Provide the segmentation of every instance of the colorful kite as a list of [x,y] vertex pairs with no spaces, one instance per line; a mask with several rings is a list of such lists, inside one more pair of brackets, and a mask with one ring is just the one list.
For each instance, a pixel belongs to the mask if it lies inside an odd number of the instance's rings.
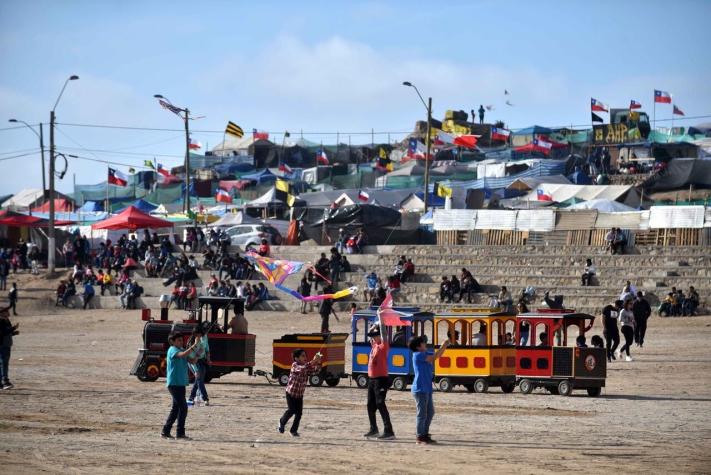
[[339,299],[353,294],[357,291],[357,287],[352,287],[332,293],[308,296],[305,297],[298,292],[283,285],[282,284],[289,276],[300,272],[306,266],[315,273],[320,276],[312,266],[299,262],[263,257],[253,252],[248,252],[243,256],[249,260],[260,273],[271,283],[278,289],[290,294],[300,300],[308,302],[330,299]]

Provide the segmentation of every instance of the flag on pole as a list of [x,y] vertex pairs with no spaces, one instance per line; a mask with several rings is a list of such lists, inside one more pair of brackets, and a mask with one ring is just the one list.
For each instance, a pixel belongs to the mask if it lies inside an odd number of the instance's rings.
[[286,175],[290,175],[294,172],[293,171],[288,165],[284,163],[280,163],[278,169],[280,171]]
[[510,131],[502,128],[492,127],[491,132],[491,139],[506,142],[508,142],[510,135]]
[[370,198],[369,194],[366,192],[362,190],[359,190],[358,197],[359,200],[364,202],[368,202]]
[[548,156],[553,145],[552,143],[541,137],[533,139],[532,145],[532,149],[540,152]]
[[685,115],[683,111],[675,105],[673,105],[673,114],[676,115],[684,116]]
[[379,158],[382,159],[386,159],[388,158],[386,150],[382,147],[379,147]]
[[671,104],[672,100],[671,101],[671,96],[668,92],[659,90],[655,90],[654,93],[654,97],[655,103],[667,103]]
[[170,111],[177,115],[183,117],[179,114],[184,111],[183,110],[171,104],[165,100],[163,99],[159,99],[159,104],[165,109]]
[[157,182],[160,184],[165,184],[176,183],[182,181],[177,176],[173,175],[167,170],[163,168],[162,164],[158,163],[156,173],[157,171]]
[[608,112],[608,106],[601,102],[593,98],[591,98],[591,111],[606,112]]
[[244,135],[243,129],[241,127],[234,123],[230,121],[229,120],[225,130],[225,134],[235,136],[241,139]]
[[477,141],[479,136],[473,135],[461,135],[454,138],[454,144],[463,147],[472,149],[476,148]]
[[194,150],[202,148],[202,144],[198,141],[195,140],[191,138],[189,138],[189,149]]
[[150,160],[144,160],[144,166],[152,170],[156,169],[152,161]]
[[117,170],[110,167],[108,169],[108,183],[117,186],[126,187],[128,184],[127,178],[124,174]]
[[537,200],[540,201],[553,201],[552,196],[548,194],[543,190],[539,188],[537,190]]
[[253,136],[253,140],[268,140],[269,138],[269,132],[259,131],[255,128],[254,127],[252,132]]
[[434,186],[434,190],[433,190],[435,195],[443,198],[452,197],[452,188],[446,186],[438,182],[435,182]]
[[639,109],[642,107],[641,103],[638,102],[634,100],[631,100],[629,108],[630,110]]
[[217,202],[228,203],[232,203],[232,197],[229,192],[224,189],[220,188],[218,188],[216,194],[215,199]]
[[411,159],[422,159],[425,157],[426,151],[424,144],[414,137],[409,139],[408,146],[407,157]]
[[593,112],[591,112],[591,120],[593,123],[596,122],[602,123],[604,122],[603,118]]
[[403,320],[401,314],[393,309],[393,299],[391,294],[389,291],[377,311],[377,315],[384,326],[411,326],[412,324],[411,320]]
[[318,150],[316,155],[317,163],[323,165],[329,165],[329,161],[326,153],[324,149],[322,148]]

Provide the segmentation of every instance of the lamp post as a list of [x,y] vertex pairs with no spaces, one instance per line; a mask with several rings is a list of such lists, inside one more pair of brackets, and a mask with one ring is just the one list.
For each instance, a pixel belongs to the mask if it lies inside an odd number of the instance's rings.
[[[181,108],[173,105],[169,99],[160,94],[154,94],[154,98],[158,99],[161,106],[179,116],[184,121],[185,133],[185,157],[184,161],[185,175],[185,185],[184,208],[184,212],[187,214],[190,210],[190,193],[189,189],[190,183],[190,155],[189,114],[190,112],[188,108]],[[182,112],[185,115],[181,115]]]
[[20,120],[14,119],[9,119],[9,123],[20,123],[24,125],[32,131],[38,137],[40,142],[41,156],[41,162],[42,184],[43,198],[47,190],[46,185],[45,171],[44,158],[45,154],[43,138],[43,125],[41,122],[39,125],[39,133],[30,125],[24,121]]
[[417,94],[427,111],[427,121],[426,144],[425,169],[424,178],[424,194],[423,198],[424,206],[424,211],[426,214],[428,207],[429,170],[430,166],[431,144],[431,127],[432,105],[432,99],[430,96],[426,104],[424,99],[415,85],[408,81],[401,83],[405,86],[414,88]]
[[55,231],[54,227],[55,219],[55,147],[54,136],[55,118],[55,111],[58,104],[69,81],[77,80],[80,78],[76,75],[73,75],[66,79],[58,97],[50,113],[50,149],[49,172],[49,207],[48,240],[48,272],[51,273],[55,271]]

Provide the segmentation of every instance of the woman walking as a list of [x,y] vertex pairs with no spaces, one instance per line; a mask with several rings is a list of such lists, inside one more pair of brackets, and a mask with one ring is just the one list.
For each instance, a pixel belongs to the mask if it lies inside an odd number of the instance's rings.
[[630,362],[632,359],[630,355],[630,348],[634,340],[634,330],[635,322],[633,310],[632,311],[633,303],[632,299],[624,303],[624,307],[620,313],[620,317],[621,331],[625,339],[625,343],[619,351],[621,357],[623,353],[626,353],[626,361]]

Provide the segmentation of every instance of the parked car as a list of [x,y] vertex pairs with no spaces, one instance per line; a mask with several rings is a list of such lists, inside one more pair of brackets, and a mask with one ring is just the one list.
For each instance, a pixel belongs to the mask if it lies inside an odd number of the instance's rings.
[[257,248],[260,244],[262,239],[266,239],[271,245],[279,245],[282,241],[282,237],[278,230],[271,226],[259,224],[245,224],[233,226],[224,231],[230,236],[232,246],[241,246],[245,249],[251,246]]

